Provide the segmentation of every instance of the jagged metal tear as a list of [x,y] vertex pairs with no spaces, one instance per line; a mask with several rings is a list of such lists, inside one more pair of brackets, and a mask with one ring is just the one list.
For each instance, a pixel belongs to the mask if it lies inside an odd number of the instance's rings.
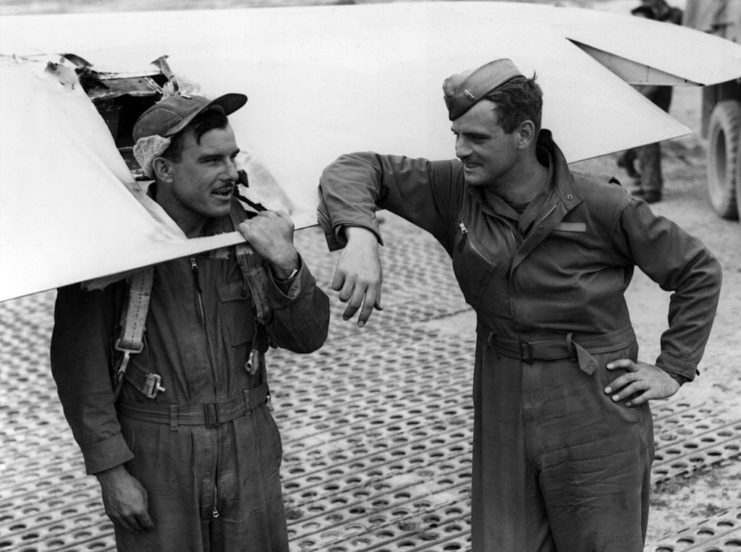
[[626,82],[633,85],[648,85],[646,84],[673,86],[704,86],[704,83],[691,81],[687,79],[661,70],[643,63],[626,58],[622,56],[581,43],[575,40],[570,41]]

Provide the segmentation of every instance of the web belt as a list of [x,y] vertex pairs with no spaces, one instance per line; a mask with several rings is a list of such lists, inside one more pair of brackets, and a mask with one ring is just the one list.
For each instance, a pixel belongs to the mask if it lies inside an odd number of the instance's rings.
[[257,408],[267,403],[269,398],[268,384],[263,384],[256,387],[242,391],[242,397],[219,402],[189,405],[167,404],[151,404],[124,402],[119,404],[118,411],[121,416],[140,421],[170,425],[170,430],[177,430],[177,426],[204,426],[208,428],[215,428],[222,424],[226,423],[247,415]]
[[487,340],[488,344],[503,356],[531,363],[535,360],[556,360],[568,358],[577,358],[584,365],[581,361],[595,354],[611,352],[627,347],[635,340],[635,335],[631,326],[623,329],[604,334],[588,335],[583,334],[576,336],[571,332],[552,339],[528,340],[503,339],[490,332]]

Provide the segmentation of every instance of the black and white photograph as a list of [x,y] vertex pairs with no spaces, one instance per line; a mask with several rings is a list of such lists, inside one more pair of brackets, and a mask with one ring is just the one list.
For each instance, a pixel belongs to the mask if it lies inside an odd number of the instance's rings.
[[0,552],[732,552],[741,550],[741,46],[741,0],[0,0]]

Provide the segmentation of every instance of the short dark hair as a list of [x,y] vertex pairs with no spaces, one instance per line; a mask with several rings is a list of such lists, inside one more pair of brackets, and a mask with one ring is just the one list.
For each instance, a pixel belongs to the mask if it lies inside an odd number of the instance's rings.
[[218,106],[214,106],[198,114],[184,129],[173,136],[170,144],[167,149],[163,152],[162,157],[177,162],[181,159],[184,138],[187,133],[192,132],[194,136],[196,143],[200,144],[200,140],[203,135],[208,132],[215,129],[224,129],[228,124],[228,119],[223,110]]
[[512,133],[524,120],[530,120],[536,125],[536,131],[540,131],[542,115],[542,91],[539,85],[535,82],[536,77],[534,74],[532,78],[521,76],[513,78],[486,95],[485,98],[496,104],[496,112],[499,124],[506,133]]

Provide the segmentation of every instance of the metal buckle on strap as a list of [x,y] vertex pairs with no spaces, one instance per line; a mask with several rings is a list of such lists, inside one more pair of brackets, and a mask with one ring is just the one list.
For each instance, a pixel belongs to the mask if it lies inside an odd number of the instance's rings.
[[156,398],[157,394],[161,392],[165,392],[167,390],[161,384],[161,376],[157,374],[150,373],[146,375],[143,387],[141,391],[146,397],[152,399]]
[[532,364],[533,360],[533,346],[531,342],[523,341],[519,341],[520,359],[524,362],[528,364]]
[[219,413],[218,404],[214,403],[203,404],[205,427],[210,428],[216,428],[220,425],[219,422]]
[[132,354],[140,354],[143,350],[144,346],[143,341],[139,343],[138,347],[134,347],[122,344],[122,339],[118,338],[115,343],[114,346],[115,349],[125,354],[127,353]]
[[115,375],[117,382],[121,381],[127,369],[132,354],[138,354],[142,352],[144,346],[142,341],[138,347],[124,346],[122,343],[122,339],[118,338],[114,345],[114,349],[122,353],[122,357]]

